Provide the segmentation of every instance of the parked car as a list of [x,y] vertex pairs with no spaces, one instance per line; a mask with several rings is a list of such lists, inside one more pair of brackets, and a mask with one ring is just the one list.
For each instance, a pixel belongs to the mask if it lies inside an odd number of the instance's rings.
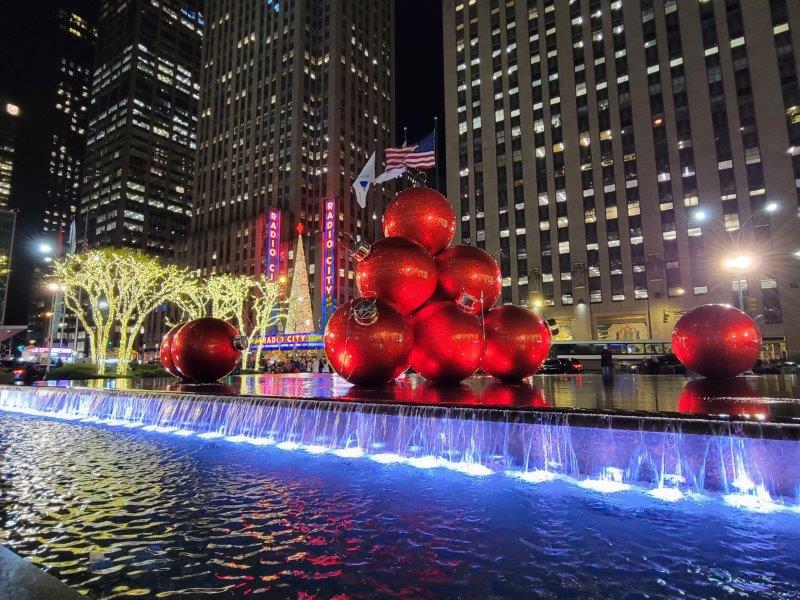
[[29,362],[25,362],[3,361],[0,365],[0,383],[29,385],[36,381],[42,380],[45,375],[45,365]]
[[561,358],[547,358],[540,369],[538,374],[580,374],[584,372],[584,366],[580,360],[575,358],[571,359]]

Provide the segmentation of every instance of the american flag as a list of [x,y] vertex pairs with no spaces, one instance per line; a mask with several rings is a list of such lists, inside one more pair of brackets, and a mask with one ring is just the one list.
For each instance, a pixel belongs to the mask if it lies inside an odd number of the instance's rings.
[[432,132],[416,144],[412,145],[386,149],[386,169],[387,171],[405,166],[409,168],[418,169],[429,169],[435,167],[436,162],[435,151],[435,141],[434,132]]

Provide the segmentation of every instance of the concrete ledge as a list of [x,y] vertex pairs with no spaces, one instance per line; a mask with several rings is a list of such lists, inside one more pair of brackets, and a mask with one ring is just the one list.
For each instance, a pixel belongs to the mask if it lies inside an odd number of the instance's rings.
[[54,577],[42,571],[24,559],[0,545],[0,598],[19,600],[87,600],[87,597],[70,588]]

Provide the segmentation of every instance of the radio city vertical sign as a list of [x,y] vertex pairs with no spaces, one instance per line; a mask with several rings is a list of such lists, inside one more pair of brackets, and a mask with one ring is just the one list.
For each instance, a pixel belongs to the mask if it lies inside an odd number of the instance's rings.
[[266,246],[265,269],[267,277],[270,281],[277,281],[280,273],[280,255],[281,233],[281,212],[277,209],[273,208],[269,208],[267,213],[266,226]]
[[335,308],[336,280],[337,276],[336,267],[336,251],[338,216],[337,203],[336,197],[328,197],[322,199],[322,225],[321,238],[322,244],[320,278],[322,317],[323,328]]

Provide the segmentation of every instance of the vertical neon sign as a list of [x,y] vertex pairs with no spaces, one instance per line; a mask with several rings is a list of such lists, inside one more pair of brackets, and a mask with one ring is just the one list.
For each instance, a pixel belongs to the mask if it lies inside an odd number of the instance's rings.
[[281,214],[279,210],[274,208],[269,208],[267,216],[266,247],[266,252],[265,265],[267,278],[271,281],[278,281],[280,270],[280,246]]
[[336,232],[338,216],[336,197],[327,197],[322,200],[322,241],[320,286],[321,290],[322,324],[324,328],[329,317],[335,309],[336,275]]

